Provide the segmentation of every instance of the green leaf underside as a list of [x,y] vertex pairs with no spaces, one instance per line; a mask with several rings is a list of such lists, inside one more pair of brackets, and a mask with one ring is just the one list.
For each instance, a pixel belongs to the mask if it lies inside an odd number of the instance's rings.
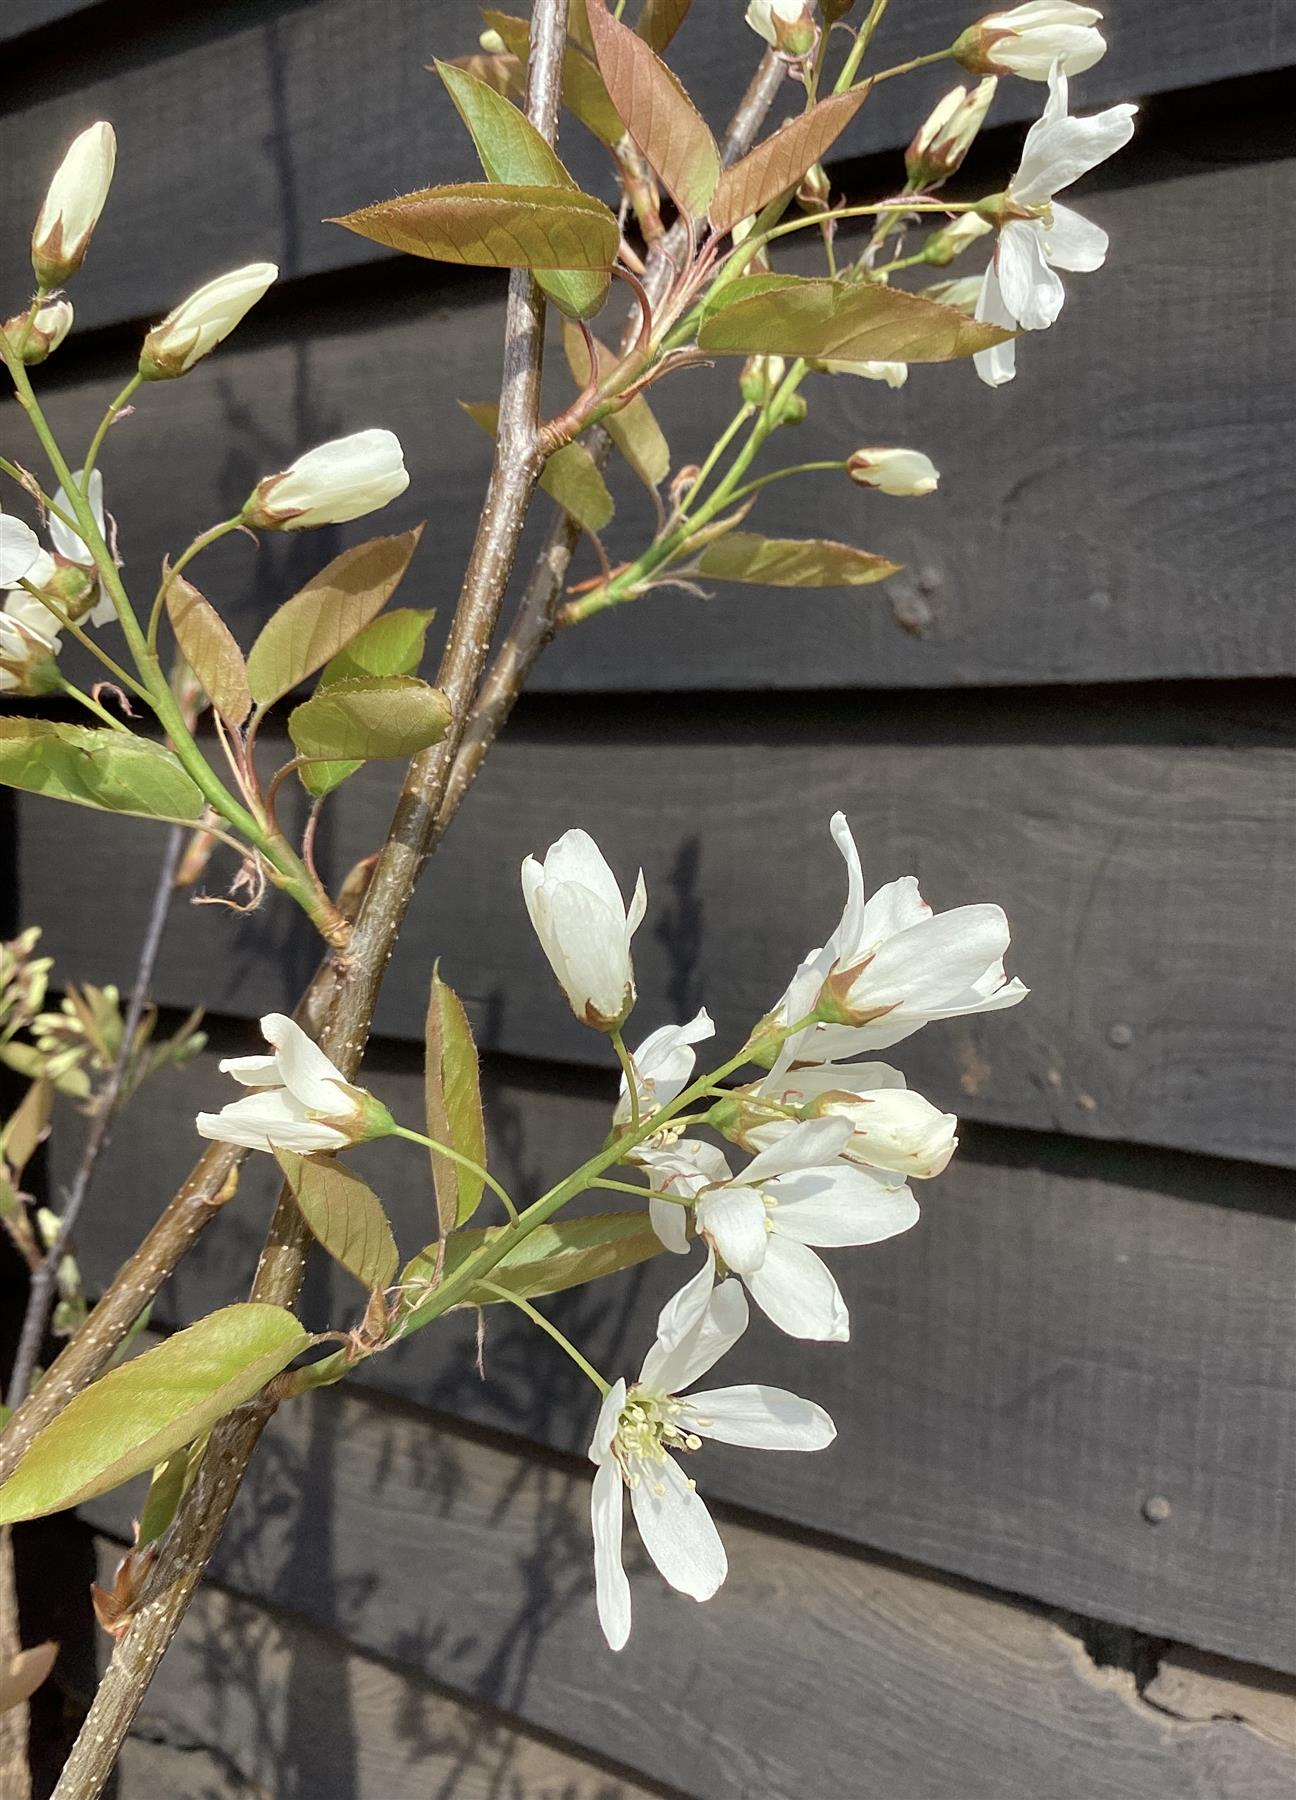
[[[486,175],[492,183],[552,192],[561,191],[587,200],[555,152],[519,109],[509,100],[462,68],[439,64],[437,70],[478,151]],[[589,317],[602,305],[608,286],[608,277],[566,273],[539,275],[540,284],[564,312],[577,317]],[[588,268],[589,263],[561,263],[549,266],[565,269]],[[609,265],[600,261],[593,265],[601,270]],[[538,270],[545,265],[532,262],[528,265]],[[620,234],[611,249],[614,258]]]
[[423,532],[421,526],[403,534],[370,540],[339,555],[270,617],[248,656],[248,677],[255,702],[264,707],[273,704],[338,655],[385,607],[405,573]]
[[[434,969],[425,1028],[425,1103],[428,1135],[485,1167],[487,1153],[477,1051],[467,1016],[459,998]],[[486,1187],[482,1178],[434,1150],[431,1161],[441,1231],[444,1236],[466,1223],[477,1210]]]
[[[652,1258],[663,1248],[644,1212],[624,1212],[544,1224],[526,1236],[510,1254],[490,1272],[489,1281],[524,1299],[538,1298],[590,1282]],[[497,1243],[508,1227],[457,1232],[446,1242],[443,1279],[450,1279],[466,1260],[488,1242]],[[402,1283],[431,1280],[435,1265],[435,1246],[431,1246],[409,1262],[401,1277]],[[462,1305],[491,1305],[498,1297],[478,1288],[470,1288]]]
[[171,578],[166,589],[166,608],[181,652],[218,714],[229,723],[237,727],[245,721],[253,705],[243,654],[228,627],[204,596],[181,575]]
[[314,1161],[284,1149],[275,1152],[304,1220],[322,1247],[369,1292],[386,1290],[393,1282],[400,1255],[380,1199],[361,1179],[343,1165],[327,1160]]
[[81,805],[136,816],[196,823],[204,810],[203,797],[176,757],[161,745],[125,733],[16,716],[0,719],[0,784]]
[[587,10],[598,66],[615,106],[640,151],[681,210],[696,220],[704,217],[721,177],[720,155],[713,136],[677,77],[657,56],[644,39],[612,17],[601,0],[593,0]]
[[[627,464],[647,488],[656,489],[669,473],[671,458],[669,445],[647,400],[640,394],[618,411],[600,421]],[[564,324],[564,346],[574,379],[583,388],[590,374],[590,358],[584,336],[576,326]],[[615,366],[617,358],[607,346],[596,340],[600,373],[605,374]]]
[[444,693],[413,677],[343,679],[323,687],[288,716],[288,732],[300,756],[326,760],[301,769],[302,780],[313,794],[327,793],[364,761],[406,759],[443,738],[451,715]]
[[881,284],[774,276],[742,277],[719,292],[715,309],[705,317],[698,333],[698,347],[704,351],[725,354],[782,354],[818,359],[887,360],[924,363],[946,361],[987,349],[1016,334],[975,320],[957,308]]
[[[564,54],[563,101],[569,111],[603,142],[609,146],[615,145],[624,134],[624,127],[613,105],[599,71],[590,58],[575,48],[567,48]],[[524,66],[528,62],[530,47],[530,27],[528,21],[491,9],[483,9],[483,24],[499,33],[510,53]]]
[[320,678],[320,687],[343,680],[414,675],[422,660],[427,632],[436,610],[401,608],[385,613],[365,628],[327,664]]
[[863,90],[830,97],[782,127],[721,176],[708,212],[717,233],[727,232],[741,220],[757,215],[768,203],[797,186],[808,170],[818,162],[851,122],[867,95]]
[[[611,521],[615,510],[613,498],[591,454],[582,443],[572,441],[550,456],[541,473],[538,486],[576,519],[583,529],[597,534]],[[497,435],[498,409],[497,404],[460,402],[464,410],[492,439]]]
[[868,585],[898,573],[901,565],[851,546],[827,540],[778,539],[736,531],[708,546],[697,563],[697,572],[706,578],[777,587],[812,588],[842,588]]
[[276,1306],[241,1303],[214,1313],[97,1380],[74,1398],[34,1440],[0,1492],[0,1524],[42,1516],[79,1504],[157,1466],[231,1410],[251,1398],[309,1344],[309,1336],[294,1315]]

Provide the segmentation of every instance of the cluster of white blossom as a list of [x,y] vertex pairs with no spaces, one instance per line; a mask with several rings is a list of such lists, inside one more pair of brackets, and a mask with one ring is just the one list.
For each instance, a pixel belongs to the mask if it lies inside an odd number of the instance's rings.
[[[833,1275],[816,1251],[878,1242],[909,1229],[920,1214],[908,1182],[940,1174],[955,1150],[957,1121],[906,1087],[903,1075],[883,1062],[854,1060],[898,1043],[928,1022],[1016,1005],[1028,990],[1004,973],[1009,927],[998,905],[972,905],[935,915],[909,877],[866,897],[859,855],[843,814],[830,825],[849,872],[847,904],[833,936],[806,957],[780,1000],[749,1040],[757,1061],[763,1044],[777,1050],[766,1076],[719,1099],[708,1121],[754,1159],[736,1173],[718,1146],[684,1135],[671,1119],[626,1152],[652,1182],[651,1218],[665,1248],[683,1255],[699,1242],[705,1263],[661,1313],[657,1338],[634,1384],[618,1382],[605,1397],[589,1454],[598,1467],[592,1500],[599,1615],[609,1644],[620,1649],[630,1633],[630,1596],[620,1557],[624,1487],[648,1552],[669,1584],[699,1600],[714,1595],[726,1573],[725,1555],[708,1512],[675,1458],[710,1438],[755,1448],[812,1451],[832,1442],[835,1427],[821,1407],[782,1390],[753,1385],[682,1395],[741,1337],[748,1319],[746,1293],[785,1334],[814,1341],[846,1341],[850,1315]],[[628,911],[611,870],[589,834],[572,830],[523,870],[524,893],[539,939],[577,1017],[604,1030],[619,1031],[636,999],[630,938],[647,910],[642,873]],[[681,1095],[693,1075],[696,1044],[714,1035],[705,1009],[687,1024],[666,1026],[648,1036],[629,1060],[636,1093],[624,1078],[613,1125],[624,1134],[635,1117],[647,1122]]]

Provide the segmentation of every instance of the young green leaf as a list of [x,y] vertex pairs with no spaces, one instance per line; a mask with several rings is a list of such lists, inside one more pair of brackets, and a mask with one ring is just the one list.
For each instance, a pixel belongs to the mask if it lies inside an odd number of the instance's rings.
[[[581,192],[552,147],[513,103],[463,69],[438,62],[436,68],[477,149],[486,177],[496,184]],[[608,286],[607,277],[567,273],[537,275],[541,285],[563,311],[575,317],[590,317],[602,305]]]
[[211,1314],[149,1351],[106,1374],[75,1396],[33,1441],[0,1491],[0,1524],[56,1513],[103,1493],[169,1459],[173,1452],[200,1436],[215,1420],[250,1399],[310,1343],[309,1334],[289,1311],[269,1304],[236,1304]]
[[[623,1212],[547,1223],[534,1229],[490,1272],[489,1281],[522,1298],[538,1298],[590,1282],[654,1257],[664,1249],[644,1212]],[[456,1232],[445,1244],[442,1280],[450,1280],[465,1261],[490,1241],[498,1241],[508,1228]],[[402,1284],[432,1279],[437,1246],[430,1246],[411,1261],[401,1275]],[[470,1288],[461,1304],[476,1306],[494,1303],[498,1297],[481,1288]]]
[[865,89],[829,97],[783,126],[722,175],[708,211],[716,233],[728,233],[739,221],[755,216],[773,200],[797,187],[808,170],[817,163],[851,122],[866,97]]
[[28,1649],[15,1651],[9,1656],[6,1668],[0,1674],[0,1715],[26,1702],[42,1685],[52,1670],[59,1653],[59,1645],[51,1640]]
[[365,761],[405,759],[441,740],[448,726],[451,712],[442,691],[412,677],[347,679],[324,686],[289,715],[288,732],[299,754],[319,761],[301,770],[303,782],[316,796],[326,795]]
[[400,1258],[388,1219],[377,1195],[355,1174],[340,1164],[327,1160],[313,1161],[288,1150],[276,1150],[276,1155],[304,1219],[323,1248],[369,1292],[386,1290],[393,1280]]
[[706,547],[696,566],[697,573],[707,578],[776,587],[841,588],[867,585],[898,573],[900,566],[885,558],[830,540],[775,539],[735,530]]
[[83,727],[20,716],[0,718],[0,784],[81,805],[138,816],[196,823],[203,813],[203,796],[173,753],[153,741],[113,730]]
[[[137,1523],[136,1539],[137,1547],[142,1548],[156,1541],[169,1529],[190,1482],[195,1446],[184,1446],[155,1468],[147,1495]],[[206,1437],[199,1442],[205,1445]]]
[[690,10],[691,0],[645,0],[636,28],[637,32],[659,56],[668,47]]
[[215,609],[196,588],[182,576],[172,576],[166,587],[166,606],[179,648],[217,713],[231,726],[240,726],[253,708],[245,661],[236,640]]
[[598,65],[613,101],[633,140],[683,213],[698,221],[704,217],[721,177],[721,160],[714,138],[678,79],[640,36],[613,18],[602,0],[589,0],[587,12]]
[[[592,456],[582,443],[573,441],[552,454],[545,463],[539,481],[540,488],[572,515],[583,529],[591,533],[600,532],[614,516],[615,506],[612,496]],[[492,438],[497,434],[498,406],[492,403],[461,403],[465,412]]]
[[332,221],[388,248],[431,259],[475,266],[599,272],[599,279],[587,289],[601,303],[620,241],[616,218],[600,200],[562,187],[503,186],[491,183],[467,183],[421,191],[364,208]]
[[722,290],[715,309],[705,317],[698,333],[698,348],[710,353],[790,355],[826,359],[938,362],[972,354],[1007,340],[1016,333],[974,320],[957,308],[878,283],[762,276],[739,279]]
[[320,678],[320,686],[330,685],[338,681],[370,677],[381,678],[416,674],[423,657],[427,632],[436,610],[401,608],[382,614],[362,631],[327,664]]
[[[487,1154],[477,1051],[465,1010],[457,995],[442,980],[434,967],[426,1021],[425,1096],[428,1135],[484,1167]],[[484,1193],[484,1179],[435,1151],[430,1154],[442,1236],[447,1236],[472,1218]]]
[[54,1083],[42,1076],[31,1083],[19,1104],[0,1133],[0,1157],[15,1177],[20,1177],[35,1151],[47,1135],[53,1110]]
[[277,611],[260,633],[247,659],[248,676],[254,700],[263,708],[274,703],[341,652],[384,608],[402,579],[422,535],[421,526],[403,534],[374,539],[340,554]]
[[[575,47],[564,51],[563,104],[599,139],[610,147],[615,145],[624,134],[624,128],[595,63]],[[492,9],[483,9],[482,18],[487,27],[499,33],[512,57],[525,68],[530,49],[530,26],[527,21]]]
[[[669,473],[671,457],[668,443],[646,398],[640,394],[618,411],[600,421],[622,456],[639,479],[651,490],[655,490]],[[590,376],[590,357],[584,335],[576,326],[564,323],[563,339],[568,362],[575,379],[583,389]],[[600,373],[605,374],[615,366],[617,358],[609,348],[596,340]]]

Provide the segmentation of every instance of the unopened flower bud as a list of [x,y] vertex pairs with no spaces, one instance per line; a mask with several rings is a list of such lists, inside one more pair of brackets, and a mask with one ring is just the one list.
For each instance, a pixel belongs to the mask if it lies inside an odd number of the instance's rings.
[[960,85],[952,89],[939,103],[915,135],[906,153],[906,170],[912,189],[925,191],[944,182],[962,163],[983,122],[995,95],[997,78],[990,76],[981,81],[975,89],[969,90]]
[[914,450],[894,448],[867,448],[856,451],[849,459],[847,466],[850,478],[859,485],[875,488],[890,495],[900,497],[922,496],[935,491],[939,483],[939,473],[926,455]]
[[748,359],[740,374],[740,391],[745,402],[755,406],[765,406],[784,380],[786,373],[786,363],[782,357],[758,355]]
[[974,312],[982,292],[984,276],[970,276],[951,281],[933,284],[922,291],[925,297],[944,304],[956,307],[970,314]]
[[350,521],[381,508],[404,492],[410,483],[398,438],[387,429],[368,429],[324,444],[300,456],[288,469],[263,479],[246,503],[241,517],[248,526],[269,529],[295,530]]
[[59,346],[70,331],[73,321],[73,308],[67,300],[59,299],[40,306],[33,315],[22,313],[7,321],[2,329],[10,348],[26,366],[35,366],[45,361]]
[[182,375],[227,337],[279,276],[275,264],[257,263],[235,270],[204,285],[184,301],[146,335],[139,362],[139,374],[149,380],[173,378]]
[[816,163],[804,175],[795,196],[796,205],[803,212],[814,215],[829,211],[831,197],[831,187],[827,173],[822,164]]
[[908,366],[905,362],[868,359],[857,360],[845,359],[829,359],[817,364],[818,368],[825,373],[847,375],[884,382],[894,389],[904,385],[908,377]]
[[479,44],[482,51],[489,55],[500,55],[507,54],[507,44],[499,32],[493,29],[486,29],[479,35]]
[[787,397],[779,406],[775,421],[780,426],[798,426],[804,423],[808,415],[808,407],[806,399],[798,392]]
[[987,221],[975,213],[966,213],[930,236],[923,250],[923,258],[927,263],[939,267],[947,266],[970,245],[993,229]]
[[39,285],[45,292],[62,286],[81,264],[108,195],[115,167],[116,141],[111,125],[101,122],[87,128],[72,143],[54,177],[36,221],[32,239],[32,264]]
[[952,47],[951,55],[971,74],[1015,74],[1027,80],[1047,81],[1055,62],[1067,76],[1082,73],[1097,63],[1106,52],[1106,43],[1096,26],[1103,15],[1098,9],[1064,0],[1027,0],[1026,4],[986,16],[963,32]]
[[803,0],[750,0],[746,13],[746,22],[770,46],[789,58],[801,59],[813,51],[818,39],[818,31],[812,7]]

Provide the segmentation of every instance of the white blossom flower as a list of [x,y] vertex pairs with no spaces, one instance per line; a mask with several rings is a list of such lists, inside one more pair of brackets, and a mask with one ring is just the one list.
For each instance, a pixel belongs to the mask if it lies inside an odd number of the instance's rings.
[[825,946],[807,956],[775,1011],[776,1019],[789,1025],[818,1007],[835,1012],[838,1022],[812,1025],[786,1042],[775,1067],[780,1073],[800,1062],[824,1063],[895,1045],[928,1022],[1017,1005],[1029,992],[1020,981],[1007,979],[1002,962],[1011,938],[1003,909],[993,904],[968,905],[935,915],[911,876],[889,883],[866,900],[858,851],[843,814],[836,813],[829,827],[848,868],[848,899],[840,922]]
[[[692,1020],[683,1025],[667,1025],[651,1033],[632,1054],[640,1119],[645,1120],[679,1095],[687,1084],[695,1066],[696,1056],[692,1046],[715,1036],[715,1025],[703,1007]],[[623,1132],[631,1128],[632,1112],[628,1083],[623,1075],[613,1118],[613,1131]],[[678,1136],[683,1127],[675,1127],[669,1122],[647,1144],[657,1146]],[[627,1160],[633,1160],[643,1153],[642,1149],[631,1152]]]
[[[1057,270],[1089,273],[1103,266],[1109,242],[1107,233],[1071,209],[1056,202],[1054,196],[1117,152],[1132,136],[1136,107],[1126,102],[1086,119],[1069,117],[1067,76],[1055,67],[1049,78],[1049,97],[1043,114],[1028,134],[1019,169],[1006,190],[1008,202],[1024,208],[1047,207],[1038,218],[1009,218],[1000,231],[993,259],[984,277],[975,317],[991,324],[1034,330],[1046,329],[1056,320],[1066,296]],[[994,387],[1012,379],[1016,368],[1012,340],[976,354],[974,364],[982,380]]]
[[817,1341],[847,1341],[850,1334],[849,1312],[834,1277],[812,1247],[843,1247],[877,1243],[912,1228],[920,1212],[910,1191],[841,1158],[853,1135],[849,1118],[830,1117],[797,1124],[735,1177],[700,1190],[693,1210],[698,1231],[732,1272],[739,1276],[756,1302],[775,1325],[792,1337]]
[[524,860],[521,875],[524,899],[533,927],[577,1018],[599,1030],[618,1030],[635,1003],[635,988],[630,942],[646,911],[646,887],[640,870],[628,913],[613,873],[590,835],[581,829],[569,830],[549,848],[542,865],[533,855]]
[[813,7],[804,0],[750,0],[745,16],[747,24],[770,46],[790,56],[803,56],[814,47],[817,37]]
[[52,181],[35,224],[32,240],[32,263],[39,283],[46,291],[59,287],[79,268],[107,198],[115,167],[116,141],[112,126],[100,121],[80,133],[69,148]]
[[140,358],[140,373],[148,379],[175,378],[185,373],[232,332],[278,277],[278,267],[269,263],[254,263],[213,279],[192,294],[147,333]]
[[[24,577],[34,587],[49,592],[63,611],[76,620],[88,615],[88,623],[99,627],[115,619],[115,608],[110,597],[101,594],[91,607],[87,605],[98,591],[98,576],[93,554],[76,531],[52,512],[45,524],[54,555],[41,550]],[[102,473],[96,468],[89,477],[87,497],[99,531],[106,532]],[[74,510],[65,489],[60,485],[53,497],[53,506],[73,518]],[[16,581],[6,576],[0,585],[15,589]],[[83,479],[83,471],[75,471],[74,480],[79,487]]]
[[656,1194],[675,1195],[678,1199],[649,1198],[649,1215],[653,1229],[665,1248],[675,1254],[687,1254],[690,1247],[688,1232],[689,1211],[687,1203],[692,1200],[707,1186],[722,1183],[730,1177],[731,1172],[722,1152],[706,1141],[684,1139],[665,1147],[640,1150],[633,1157],[648,1173]]
[[863,448],[854,452],[848,460],[847,469],[851,480],[858,485],[875,488],[891,496],[904,497],[918,497],[934,492],[939,484],[939,473],[930,459],[923,453],[914,450],[895,448]]
[[259,1024],[273,1054],[223,1059],[218,1067],[253,1092],[215,1113],[199,1113],[196,1122],[199,1134],[206,1138],[261,1151],[284,1149],[306,1155],[325,1153],[390,1133],[395,1128],[388,1111],[366,1090],[352,1085],[304,1031],[284,1014],[269,1014]]
[[405,491],[410,483],[400,442],[393,432],[375,427],[327,443],[303,454],[286,470],[263,479],[245,505],[242,516],[248,525],[269,529],[296,530],[346,522],[380,509]]
[[971,72],[989,74],[1013,74],[1028,80],[1045,81],[1056,62],[1069,75],[1081,74],[1101,60],[1108,46],[1096,27],[1102,16],[1098,9],[1068,0],[1029,0],[1024,4],[986,16],[964,32],[953,47],[953,56]]
[[645,1358],[638,1383],[617,1382],[604,1398],[588,1454],[596,1468],[591,1497],[598,1616],[609,1646],[619,1651],[629,1639],[632,1597],[622,1562],[624,1489],[629,1488],[633,1516],[647,1552],[670,1587],[701,1602],[712,1597],[726,1578],[726,1551],[707,1509],[675,1457],[699,1449],[704,1438],[737,1446],[787,1451],[825,1449],[836,1437],[835,1425],[822,1407],[779,1388],[749,1385],[682,1394],[735,1344],[747,1326],[747,1306],[740,1285],[729,1280],[714,1286],[714,1264],[710,1258],[704,1268],[662,1309],[656,1341]]
[[16,589],[20,582],[31,577],[32,571],[38,569],[43,555],[39,541],[29,526],[11,515],[0,513],[0,586]]
[[807,1117],[843,1117],[851,1123],[852,1134],[841,1153],[843,1159],[889,1175],[893,1180],[934,1178],[946,1168],[957,1146],[957,1117],[939,1110],[923,1096],[907,1088],[904,1074],[882,1062],[801,1066],[735,1091],[735,1118],[724,1134],[751,1152],[771,1147],[796,1128],[796,1120],[761,1113],[760,1101],[804,1109]]
[[73,324],[74,310],[70,302],[63,297],[38,305],[34,313],[23,312],[7,320],[2,329],[10,348],[26,366],[36,366],[44,362],[65,340]]
[[[60,649],[57,621],[47,608],[20,587],[7,594],[0,615],[0,693],[33,695],[50,691],[57,683],[57,675],[51,666]],[[3,565],[3,528],[7,521],[0,517],[0,565]]]
[[894,389],[898,389],[905,384],[909,374],[908,363],[873,359],[850,360],[846,359],[828,359],[819,365],[826,373],[847,375],[872,380],[882,381]]

